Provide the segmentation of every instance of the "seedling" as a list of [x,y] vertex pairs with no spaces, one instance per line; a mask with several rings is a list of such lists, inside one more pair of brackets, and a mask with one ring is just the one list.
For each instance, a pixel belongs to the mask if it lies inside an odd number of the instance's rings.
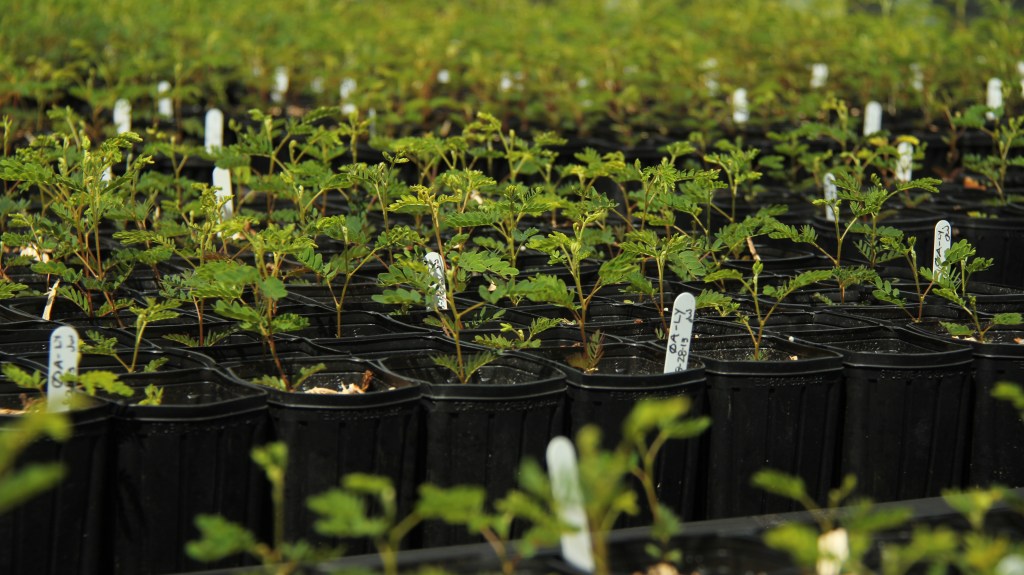
[[990,258],[976,257],[976,249],[966,240],[959,240],[949,248],[940,266],[938,275],[923,267],[920,271],[922,276],[936,285],[933,291],[936,295],[945,299],[966,313],[970,317],[967,325],[955,322],[940,322],[951,336],[971,339],[983,343],[988,341],[987,333],[996,326],[1014,326],[1024,324],[1024,316],[1020,313],[997,313],[988,318],[977,311],[977,297],[968,290],[971,275],[989,268],[994,261]]
[[735,320],[746,329],[752,340],[753,347],[752,360],[762,360],[762,342],[766,324],[785,299],[801,288],[833,278],[833,270],[814,270],[802,272],[778,285],[761,285],[760,276],[763,271],[763,262],[754,261],[750,278],[745,278],[739,270],[723,269],[710,273],[704,277],[704,282],[734,281],[739,283],[741,291],[752,299],[753,316],[741,310],[739,304],[729,295],[705,290],[697,298],[697,308],[714,308],[721,316],[734,316]]

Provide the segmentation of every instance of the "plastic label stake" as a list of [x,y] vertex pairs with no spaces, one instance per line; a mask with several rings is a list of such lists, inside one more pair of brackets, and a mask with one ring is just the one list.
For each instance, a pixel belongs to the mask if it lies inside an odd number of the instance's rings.
[[287,68],[283,66],[279,66],[275,69],[273,87],[270,94],[271,101],[276,104],[281,104],[284,102],[289,86],[289,78]]
[[50,342],[47,382],[47,411],[68,411],[72,388],[63,380],[67,374],[75,375],[78,373],[79,349],[79,337],[77,332],[72,326],[62,326],[57,328],[51,333]]
[[217,203],[227,200],[221,208],[221,221],[225,221],[229,219],[233,216],[233,194],[230,170],[222,168],[215,167],[212,174],[213,186],[216,190]]
[[924,75],[923,70],[919,63],[913,63],[910,65],[911,75],[911,87],[917,92],[922,92],[924,89]]
[[748,123],[750,116],[749,103],[747,99],[747,91],[743,88],[739,88],[734,91],[732,98],[733,108],[733,119],[734,123],[742,125]]
[[673,373],[687,370],[696,307],[695,298],[692,293],[681,293],[676,297],[673,305],[671,322],[669,330],[664,367],[664,373]]
[[500,91],[504,92],[508,92],[513,86],[513,81],[510,75],[506,72],[501,75],[499,86]]
[[317,76],[312,79],[310,83],[310,88],[313,93],[318,94],[322,94],[324,90],[324,81],[322,77]]
[[714,96],[718,94],[720,86],[717,80],[717,71],[718,61],[714,58],[708,58],[702,63],[701,67],[705,72],[705,86],[708,91],[709,95]]
[[443,68],[438,71],[436,77],[438,84],[448,84],[451,79],[451,75],[448,69]]
[[951,244],[951,224],[946,220],[940,220],[935,226],[934,230],[933,255],[933,276],[937,281],[941,274],[941,265]]
[[836,216],[833,207],[838,195],[835,177],[831,172],[825,174],[823,183],[824,191],[824,198],[828,204],[826,206],[825,217],[828,222],[836,222]]
[[561,536],[561,550],[563,558],[567,563],[585,573],[593,573],[595,568],[590,535],[579,478],[578,462],[574,446],[570,440],[563,436],[557,436],[549,442],[546,452],[546,461],[550,476],[553,495],[561,522],[576,529]]
[[434,289],[434,300],[433,305],[428,305],[428,312],[435,309],[442,310],[447,310],[447,296],[445,274],[445,266],[440,254],[436,252],[428,252],[424,257],[424,261],[428,267],[430,275],[434,278],[434,282],[431,287]]
[[160,117],[167,119],[172,119],[174,115],[173,104],[172,100],[169,95],[172,88],[171,83],[167,81],[160,81],[157,88],[158,97],[157,110]]
[[[998,78],[992,78],[987,82],[986,95],[986,106],[993,110],[1003,107],[1002,80]],[[996,114],[992,111],[986,112],[986,119],[990,121],[996,120]]]
[[351,78],[344,78],[341,82],[339,88],[339,93],[341,100],[346,101],[353,95],[357,87],[357,81]]
[[912,179],[913,169],[913,160],[914,148],[912,144],[908,142],[901,142],[897,145],[898,159],[895,172],[895,176],[896,180],[904,183],[908,182]]
[[113,114],[113,120],[116,127],[117,134],[122,134],[131,131],[131,114],[132,108],[130,102],[126,99],[119,99],[114,103]]
[[112,168],[108,166],[103,171],[101,175],[101,181],[106,182],[110,182],[113,178]]
[[876,101],[869,101],[865,107],[864,114],[863,136],[869,136],[881,131],[882,127],[882,105]]
[[1024,61],[1019,61],[1016,66],[1018,74],[1021,78],[1020,83],[1022,96],[1024,96]]
[[812,89],[819,89],[825,87],[829,76],[829,69],[827,63],[813,63],[811,69],[811,78],[810,85]]
[[223,112],[216,108],[212,108],[205,114],[204,139],[204,145],[207,152],[211,153],[223,146],[224,118]]

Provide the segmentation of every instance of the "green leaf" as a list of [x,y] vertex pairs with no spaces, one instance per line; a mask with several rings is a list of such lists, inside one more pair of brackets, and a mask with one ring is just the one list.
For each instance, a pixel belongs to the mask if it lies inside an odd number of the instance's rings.
[[811,526],[795,522],[784,524],[769,530],[763,535],[766,546],[788,553],[796,564],[805,568],[814,569],[818,558],[818,532]]
[[314,529],[321,535],[343,538],[356,537],[378,538],[386,534],[390,526],[385,518],[375,518],[368,516],[366,503],[360,495],[336,488],[308,498],[307,503],[309,508],[321,517],[314,522]]
[[36,463],[29,464],[0,476],[0,514],[4,514],[11,509],[31,499],[38,494],[44,492],[57,486],[65,476],[64,466],[60,463]]
[[499,256],[475,251],[467,251],[459,254],[455,260],[455,264],[463,270],[475,273],[492,273],[506,279],[514,276],[518,274],[518,270]]
[[63,378],[70,383],[74,383],[81,387],[88,395],[95,396],[97,392],[101,390],[107,393],[128,397],[132,396],[135,392],[132,388],[120,381],[118,375],[110,371],[102,370],[92,370],[76,374],[65,374]]
[[1015,313],[998,313],[994,315],[991,321],[992,325],[1019,325],[1024,323],[1024,316],[1020,313],[1013,312]]
[[269,277],[262,280],[259,284],[259,289],[263,295],[275,301],[277,301],[287,296],[287,290],[283,281],[276,277]]
[[483,487],[475,485],[458,485],[448,488],[440,487],[430,483],[425,483],[419,487],[419,499],[416,504],[416,511],[425,519],[438,519],[453,525],[466,525],[477,519],[484,511],[484,505],[486,493]]
[[253,553],[257,543],[253,534],[245,528],[218,515],[201,514],[195,517],[195,524],[200,533],[200,539],[186,542],[186,552],[190,558],[198,561],[211,562],[242,553]]
[[46,379],[39,370],[34,370],[30,373],[23,368],[15,364],[9,363],[4,363],[0,369],[5,377],[20,388],[27,389],[31,389],[43,392],[46,385]]
[[773,494],[799,502],[807,500],[808,496],[805,484],[801,477],[788,474],[784,472],[772,469],[763,469],[754,474],[751,480],[752,485]]

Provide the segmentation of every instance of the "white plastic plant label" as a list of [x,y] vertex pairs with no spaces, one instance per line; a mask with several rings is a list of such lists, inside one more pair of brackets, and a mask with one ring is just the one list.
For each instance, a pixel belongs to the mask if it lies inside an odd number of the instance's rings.
[[904,183],[908,182],[912,179],[913,171],[913,162],[914,146],[909,142],[901,142],[897,145],[898,157],[895,173],[896,180]]
[[558,514],[562,522],[575,529],[561,536],[561,550],[563,558],[567,563],[585,573],[593,573],[596,565],[593,557],[590,534],[580,485],[578,463],[575,449],[571,441],[563,436],[557,436],[550,441],[546,450],[546,461]]
[[824,198],[828,204],[825,208],[825,217],[828,222],[836,222],[836,215],[832,205],[837,199],[838,193],[835,176],[830,172],[825,174],[823,184],[823,192]]
[[718,61],[714,58],[708,58],[702,63],[701,67],[705,73],[705,86],[708,91],[709,95],[714,96],[718,94],[720,86],[717,80],[717,73]]
[[370,137],[373,138],[377,136],[376,123],[377,113],[375,108],[369,108],[367,113],[368,123],[368,129]]
[[1024,61],[1019,61],[1016,66],[1018,74],[1021,78],[1020,83],[1022,96],[1024,96]]
[[126,99],[119,99],[114,103],[113,114],[113,121],[116,128],[117,134],[122,134],[131,131],[131,114],[132,108],[130,102]]
[[450,83],[451,79],[451,75],[449,69],[443,68],[437,72],[436,79],[439,84],[445,85]]
[[922,92],[924,89],[924,73],[920,63],[913,63],[910,65],[911,77],[911,85],[915,92]]
[[810,87],[813,89],[820,89],[825,87],[829,76],[829,69],[827,63],[812,63],[811,72],[811,76]]
[[434,280],[432,287],[434,290],[434,300],[433,305],[428,305],[428,311],[436,309],[441,310],[447,310],[447,292],[445,270],[444,262],[440,254],[436,252],[428,252],[424,257],[424,261],[427,265],[430,273]]
[[47,403],[48,411],[68,411],[72,389],[64,380],[65,376],[69,374],[74,375],[78,373],[79,351],[79,337],[77,332],[72,326],[62,326],[55,329],[51,334],[50,338],[49,361],[47,377]]
[[878,101],[869,101],[865,107],[864,114],[863,136],[870,136],[882,130],[882,115],[883,111],[882,106]]
[[351,78],[344,78],[341,82],[339,88],[339,95],[342,101],[347,101],[354,93],[357,87],[357,81]]
[[221,220],[225,221],[229,219],[233,216],[233,192],[231,178],[231,173],[229,169],[214,167],[212,177],[212,184],[216,191],[216,196],[219,202],[227,200],[221,208]]
[[681,293],[674,300],[667,342],[664,369],[664,373],[672,373],[686,370],[688,366],[693,326],[696,307],[695,297],[690,293]]
[[951,244],[951,224],[946,220],[940,220],[935,226],[934,230],[933,255],[933,264],[932,268],[933,276],[936,280],[939,279],[941,271],[940,267]]
[[749,121],[750,115],[749,103],[747,97],[747,91],[743,88],[739,88],[734,91],[732,96],[733,114],[733,122],[740,125],[745,124]]
[[271,101],[276,104],[283,104],[289,87],[289,77],[287,68],[283,66],[279,66],[275,69],[273,81],[273,87],[270,94]]
[[205,115],[204,138],[204,143],[206,151],[210,153],[217,149],[223,147],[224,120],[224,116],[222,111],[216,108],[209,109]]
[[170,94],[172,87],[171,83],[167,81],[162,81],[158,83],[157,92],[158,96],[157,109],[158,115],[165,119],[172,119],[174,115],[173,104]]
[[310,83],[310,90],[315,94],[322,94],[324,90],[324,81],[322,77],[317,76],[312,79]]
[[513,85],[513,81],[511,75],[506,72],[501,74],[499,85],[499,89],[503,92],[507,92],[512,89]]
[[[986,106],[991,109],[1003,108],[1002,80],[998,78],[992,78],[987,82],[986,93]],[[997,118],[994,112],[990,111],[986,113],[986,120],[993,121]]]
[[101,181],[105,182],[109,182],[113,179],[113,175],[112,168],[108,166],[103,171],[101,175]]

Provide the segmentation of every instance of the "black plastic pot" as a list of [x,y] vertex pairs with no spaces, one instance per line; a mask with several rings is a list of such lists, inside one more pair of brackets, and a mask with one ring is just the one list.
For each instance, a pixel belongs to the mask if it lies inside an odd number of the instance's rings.
[[963,479],[969,438],[972,356],[968,347],[925,337],[906,330],[871,327],[833,332],[801,333],[798,337],[805,341],[824,346],[843,354],[844,378],[843,426],[839,462],[841,475],[854,474],[858,479],[858,493],[879,502],[937,496],[945,489],[961,487]]
[[[391,479],[396,489],[400,517],[410,512],[415,498],[421,390],[419,386],[382,371],[369,362],[334,356],[284,359],[284,368],[292,378],[304,367],[323,363],[326,369],[310,377],[294,393],[265,388],[268,394],[268,408],[274,437],[288,446],[289,456],[286,478],[284,525],[286,541],[304,539],[316,545],[335,546],[337,542],[318,535],[313,528],[316,515],[305,506],[307,498],[338,486],[343,475],[355,472],[383,475]],[[271,362],[264,360],[239,364],[230,370],[231,375],[245,386],[251,378],[276,371]],[[316,387],[340,391],[342,384],[361,383],[368,369],[371,373],[368,392],[360,394],[319,394],[305,392]],[[345,541],[348,552],[370,552],[366,541]]]
[[[567,432],[573,438],[582,426],[593,424],[601,427],[604,447],[612,450],[622,438],[622,423],[638,401],[651,398],[686,397],[692,402],[690,414],[695,417],[706,414],[706,381],[703,366],[698,360],[692,361],[688,370],[674,373],[663,373],[664,352],[651,347],[619,343],[604,345],[604,353],[596,372],[588,373],[567,366],[564,360],[568,353],[578,353],[578,349],[547,349],[531,350],[527,353],[555,362],[566,372],[567,390]],[[659,455],[656,473],[659,501],[669,507],[686,521],[702,518],[704,513],[706,442],[701,437],[685,441],[674,441],[666,444]],[[620,527],[650,523],[650,515],[646,513],[633,518],[623,517]]]
[[[1019,413],[1009,402],[992,398],[992,391],[998,382],[1024,383],[1024,346],[1015,342],[1015,338],[1024,337],[1024,330],[998,327],[989,332],[990,342],[984,343],[966,340],[960,342],[969,345],[973,352],[974,366],[973,407],[972,428],[966,484],[977,486],[987,486],[998,484],[1014,487],[1024,486],[1024,426]],[[950,339],[942,326],[933,321],[914,327],[918,331],[946,342]]]
[[819,501],[833,484],[835,456],[841,420],[840,415],[842,356],[835,352],[768,336],[763,339],[764,349],[770,359],[756,361],[748,359],[753,350],[750,337],[741,335],[693,339],[692,351],[704,364],[707,375],[712,423],[709,434],[708,504],[707,518],[717,518],[794,510],[794,503],[756,489],[750,485],[750,476],[763,468],[774,468],[803,478],[812,497]]
[[[108,484],[111,510],[107,524],[109,573],[139,574],[148,573],[174,573],[211,566],[188,559],[184,552],[185,543],[200,536],[193,523],[197,514],[217,514],[246,526],[264,539],[268,535],[269,489],[262,471],[250,460],[251,449],[267,442],[266,393],[227,383],[218,371],[204,370],[184,379],[154,373],[153,379],[134,382],[138,386],[151,382],[164,388],[163,404],[155,407],[122,402],[113,421],[111,480]],[[220,566],[240,565],[240,556],[220,562]]]
[[[27,448],[17,460],[17,464],[60,462],[65,470],[65,477],[55,488],[42,493],[0,517],[0,572],[48,575],[62,575],[73,573],[87,575],[109,573],[100,560],[102,543],[108,535],[102,522],[110,510],[103,498],[105,486],[112,481],[107,474],[109,420],[112,409],[110,405],[90,399],[85,408],[70,412],[73,436],[61,443],[46,439],[39,440]],[[21,408],[21,400],[18,393],[0,393],[0,407]],[[21,416],[15,415],[0,415],[0,427]]]
[[976,280],[1020,288],[1024,286],[1024,258],[1011,256],[1021,253],[1024,248],[1024,234],[1020,234],[1024,223],[1023,217],[975,218],[965,215],[956,215],[951,218],[954,240],[967,239],[976,248],[978,257],[994,258],[993,266],[972,276]]
[[[564,373],[550,365],[525,356],[506,354],[479,370],[468,384],[457,383],[447,368],[436,366],[427,352],[412,347],[396,346],[393,353],[378,360],[385,370],[399,377],[422,383],[424,418],[421,460],[423,465],[422,480],[444,486],[469,483],[486,486],[488,498],[493,501],[518,485],[516,471],[524,458],[529,457],[542,462],[548,441],[563,432],[565,383]],[[464,529],[427,521],[422,531],[422,545],[428,547],[469,542],[473,540]]]

